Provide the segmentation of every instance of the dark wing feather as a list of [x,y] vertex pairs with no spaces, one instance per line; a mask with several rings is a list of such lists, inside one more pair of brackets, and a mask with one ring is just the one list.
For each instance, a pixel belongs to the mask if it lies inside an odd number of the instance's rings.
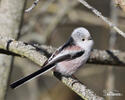
[[48,61],[50,61],[57,55],[62,51],[68,47],[75,45],[74,41],[72,37],[70,37],[67,42],[57,49],[51,56],[44,64],[43,66],[44,66],[50,62]]

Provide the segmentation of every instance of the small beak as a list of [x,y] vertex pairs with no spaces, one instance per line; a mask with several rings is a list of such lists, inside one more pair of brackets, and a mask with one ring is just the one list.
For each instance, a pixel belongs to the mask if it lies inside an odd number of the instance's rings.
[[91,35],[88,39],[88,40],[92,40],[92,39]]

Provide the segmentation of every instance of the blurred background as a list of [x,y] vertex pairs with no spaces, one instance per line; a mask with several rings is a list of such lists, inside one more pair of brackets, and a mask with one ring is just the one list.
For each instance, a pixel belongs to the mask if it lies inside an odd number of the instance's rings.
[[[74,28],[81,27],[81,26],[87,28],[90,32],[93,38],[95,43],[94,48],[103,50],[112,49],[118,50],[125,51],[125,39],[110,29],[108,25],[81,4],[76,0],[40,0],[36,7],[28,13],[24,13],[24,20],[19,40],[31,43],[36,43],[41,45],[43,44],[50,45],[54,47],[58,47],[64,43],[67,40]],[[102,96],[107,100],[125,100],[125,69],[122,67],[116,67],[105,65],[87,64],[74,74],[76,77],[89,88],[93,90],[97,95]],[[81,98],[71,90],[68,88],[52,75],[51,71],[43,75],[14,90],[9,89],[7,95],[7,100],[81,100]],[[111,0],[87,0],[87,2],[95,8],[99,10],[103,15],[107,17],[115,23],[119,28],[125,32],[125,13]],[[13,68],[10,83],[16,80],[33,72],[40,67],[26,59],[22,58],[15,57],[14,67]],[[121,96],[105,96],[105,91],[113,91],[117,92],[121,94]],[[30,7],[34,0],[28,0],[26,8]]]

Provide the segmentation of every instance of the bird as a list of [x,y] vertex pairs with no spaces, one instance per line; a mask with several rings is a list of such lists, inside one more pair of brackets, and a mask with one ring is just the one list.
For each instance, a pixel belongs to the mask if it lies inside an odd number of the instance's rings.
[[71,35],[66,43],[65,43],[56,50],[55,51],[48,60],[44,63],[42,68],[35,72],[27,76],[16,81],[9,85],[13,89],[19,86],[20,86],[25,83],[32,79],[41,75],[50,70],[52,70],[61,74],[62,75],[66,76],[70,76],[74,74],[79,68],[85,64],[89,57],[93,47],[94,42],[89,31],[85,28],[83,27],[79,27],[75,29],[74,29]]

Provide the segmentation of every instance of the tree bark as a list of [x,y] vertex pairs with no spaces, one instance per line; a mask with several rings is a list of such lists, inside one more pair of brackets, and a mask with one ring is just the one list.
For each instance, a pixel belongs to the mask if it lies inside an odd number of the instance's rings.
[[[23,15],[23,11],[25,3],[26,0],[0,0],[0,35],[4,36],[2,37],[6,36],[16,39],[20,30],[22,15]],[[8,80],[10,75],[12,62],[12,57],[6,55],[0,54],[0,100],[4,100],[5,98],[6,93],[7,89]]]

